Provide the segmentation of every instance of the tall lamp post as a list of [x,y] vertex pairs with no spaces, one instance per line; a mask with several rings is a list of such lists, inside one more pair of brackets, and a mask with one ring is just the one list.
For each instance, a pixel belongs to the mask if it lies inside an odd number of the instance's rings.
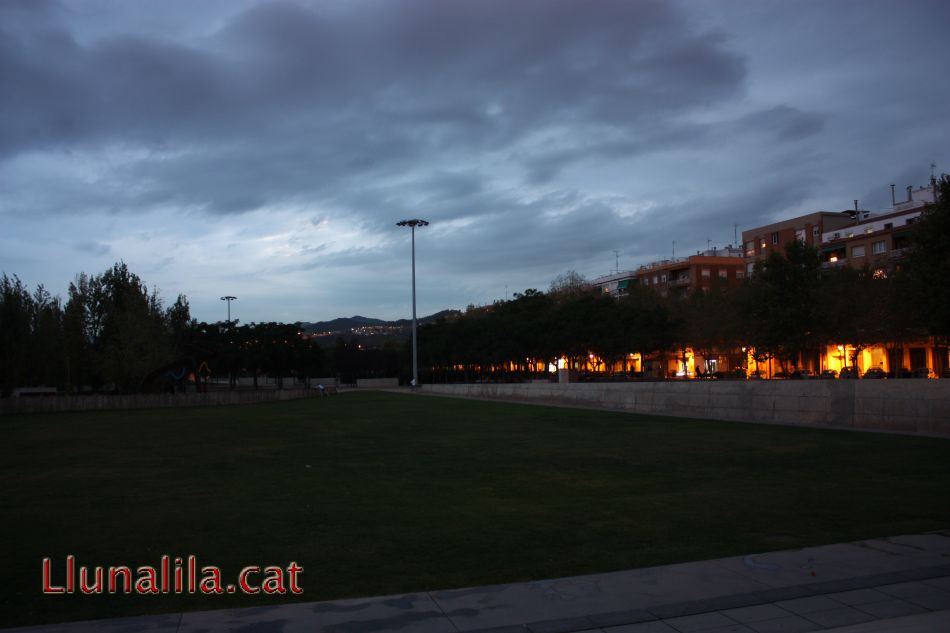
[[398,222],[396,226],[409,226],[411,230],[412,256],[412,368],[413,376],[411,386],[415,387],[419,385],[418,374],[417,347],[417,335],[416,298],[415,269],[415,247],[414,234],[416,226],[420,227],[427,226],[430,222],[420,219],[411,219]]
[[234,296],[223,296],[219,299],[227,302],[227,308],[228,318],[227,322],[230,326],[231,318],[230,307],[231,301],[238,299]]

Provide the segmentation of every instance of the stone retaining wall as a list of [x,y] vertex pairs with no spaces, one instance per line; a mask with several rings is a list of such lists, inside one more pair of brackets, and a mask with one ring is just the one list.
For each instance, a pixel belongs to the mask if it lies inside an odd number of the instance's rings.
[[398,378],[395,377],[391,378],[381,378],[357,379],[356,384],[357,388],[395,388],[399,386]]
[[428,393],[598,407],[642,413],[721,420],[915,432],[950,436],[950,380],[802,380],[774,381],[678,381],[621,383],[473,384],[423,385],[422,389]]
[[177,394],[147,394],[113,395],[108,394],[37,396],[0,399],[0,414],[95,410],[182,407],[227,405],[278,401],[319,396],[316,390],[296,389],[280,390],[234,391],[217,391],[205,393]]

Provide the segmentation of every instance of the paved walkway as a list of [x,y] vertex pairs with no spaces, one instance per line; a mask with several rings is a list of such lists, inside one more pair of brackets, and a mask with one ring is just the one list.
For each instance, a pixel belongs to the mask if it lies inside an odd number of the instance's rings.
[[4,630],[35,633],[91,632],[134,633],[141,631],[176,633],[213,633],[231,631],[247,633],[305,632],[312,633],[571,633],[590,630],[610,633],[801,633],[809,631],[835,631],[839,633],[915,633],[950,630],[950,532],[945,531],[560,579],[362,599],[281,605],[94,621]]

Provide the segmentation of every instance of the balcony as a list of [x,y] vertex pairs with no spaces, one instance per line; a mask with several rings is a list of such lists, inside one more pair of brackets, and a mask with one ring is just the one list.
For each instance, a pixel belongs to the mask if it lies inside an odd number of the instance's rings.
[[822,262],[820,266],[824,269],[829,269],[847,265],[847,258],[839,258],[838,260],[833,262],[831,261]]

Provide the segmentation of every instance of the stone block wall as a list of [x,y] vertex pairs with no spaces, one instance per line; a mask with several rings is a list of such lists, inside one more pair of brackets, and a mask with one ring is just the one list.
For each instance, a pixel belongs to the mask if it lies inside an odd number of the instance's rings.
[[950,380],[906,380],[681,381],[614,383],[573,383],[477,384],[423,385],[423,390],[430,393],[509,400],[597,407],[641,413],[720,420],[830,427],[872,429],[945,435],[950,436]]

